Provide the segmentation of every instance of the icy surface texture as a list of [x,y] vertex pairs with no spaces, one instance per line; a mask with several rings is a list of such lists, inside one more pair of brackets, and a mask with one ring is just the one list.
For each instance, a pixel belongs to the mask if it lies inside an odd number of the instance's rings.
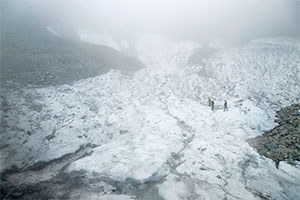
[[[300,168],[299,163],[293,166],[283,162],[277,170],[272,160],[260,156],[246,141],[273,127],[275,118],[274,114],[277,109],[300,101],[300,48],[299,41],[291,39],[266,39],[256,40],[239,49],[220,50],[200,65],[186,65],[194,50],[201,46],[190,43],[170,43],[153,38],[156,43],[146,39],[140,41],[149,41],[149,46],[142,42],[137,47],[139,58],[149,66],[137,72],[133,78],[126,77],[117,71],[111,71],[107,74],[80,81],[73,85],[14,91],[2,89],[1,93],[4,97],[2,115],[4,133],[10,133],[1,136],[2,143],[1,170],[3,171],[14,166],[23,169],[41,162],[47,162],[78,151],[81,147],[89,145],[93,146],[93,154],[74,161],[64,169],[65,173],[81,172],[91,179],[96,175],[118,182],[123,192],[130,194],[130,189],[126,190],[126,185],[137,186],[144,184],[153,184],[156,189],[152,195],[166,200],[187,199],[296,199],[300,196]],[[207,104],[208,96],[215,100],[215,112],[211,111]],[[230,111],[223,113],[223,101],[226,97]],[[120,196],[114,196],[115,199],[125,199]]]

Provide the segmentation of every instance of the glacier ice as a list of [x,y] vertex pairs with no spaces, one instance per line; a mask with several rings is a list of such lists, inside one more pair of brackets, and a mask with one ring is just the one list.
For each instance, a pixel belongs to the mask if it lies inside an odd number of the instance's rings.
[[[300,48],[299,41],[288,39],[263,39],[253,41],[241,48],[218,51],[202,65],[185,65],[193,52],[200,45],[189,43],[173,43],[152,37],[157,43],[151,41],[148,36],[137,46],[139,58],[149,66],[137,72],[133,78],[127,77],[116,71],[92,78],[82,80],[72,85],[17,90],[1,89],[9,112],[1,111],[7,126],[2,127],[7,134],[0,137],[5,147],[1,149],[1,172],[14,166],[25,170],[39,163],[58,159],[65,155],[77,152],[80,148],[91,145],[92,149],[88,156],[79,157],[62,169],[64,174],[81,173],[90,181],[95,176],[104,177],[101,181],[112,180],[107,187],[111,193],[115,186],[122,194],[111,194],[104,196],[90,193],[90,198],[110,199],[143,198],[143,194],[135,192],[139,190],[146,191],[146,184],[152,185],[152,195],[162,199],[257,199],[261,198],[280,199],[296,199],[300,196],[299,189],[300,163],[293,166],[283,163],[278,170],[270,159],[264,158],[248,145],[246,139],[254,137],[274,126],[275,110],[300,100]],[[214,97],[216,104],[216,111],[212,112],[207,105],[207,97]],[[222,111],[224,97],[228,100],[229,112]]]

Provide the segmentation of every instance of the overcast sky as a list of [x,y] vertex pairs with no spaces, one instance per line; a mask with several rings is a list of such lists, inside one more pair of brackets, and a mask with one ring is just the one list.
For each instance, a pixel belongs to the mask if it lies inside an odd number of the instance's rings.
[[10,0],[15,14],[17,14],[23,9],[29,13],[33,13],[46,25],[72,30],[85,29],[100,34],[105,33],[120,36],[131,36],[142,32],[163,34],[168,37],[183,39],[198,40],[206,40],[218,37],[231,39],[248,38],[275,36],[288,36],[299,37],[300,1],[296,0]]

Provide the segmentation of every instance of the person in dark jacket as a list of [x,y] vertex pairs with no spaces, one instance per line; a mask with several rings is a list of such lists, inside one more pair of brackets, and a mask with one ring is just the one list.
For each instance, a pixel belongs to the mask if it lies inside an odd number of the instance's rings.
[[227,111],[228,111],[228,107],[226,99],[224,101],[224,112]]
[[211,110],[214,111],[214,101],[212,99],[211,104]]

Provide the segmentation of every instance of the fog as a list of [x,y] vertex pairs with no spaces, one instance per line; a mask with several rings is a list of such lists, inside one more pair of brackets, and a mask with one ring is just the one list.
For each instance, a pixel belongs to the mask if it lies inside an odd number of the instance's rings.
[[0,199],[23,199],[154,200],[244,199],[248,200],[271,199],[300,200],[300,65],[300,0],[0,0]]
[[233,0],[224,1],[224,0],[201,1],[193,0],[166,0],[162,1],[158,0],[22,0],[14,1],[9,1],[10,10],[17,15],[21,12],[33,14],[44,24],[60,31],[62,35],[68,36],[75,35],[78,29],[87,30],[96,34],[109,34],[115,37],[120,37],[124,38],[133,37],[141,33],[151,33],[160,34],[169,38],[177,39],[192,40],[204,42],[216,38],[223,38],[229,40],[251,39],[261,37],[286,36],[299,37],[299,15],[300,1],[284,0],[247,0],[243,1]]

